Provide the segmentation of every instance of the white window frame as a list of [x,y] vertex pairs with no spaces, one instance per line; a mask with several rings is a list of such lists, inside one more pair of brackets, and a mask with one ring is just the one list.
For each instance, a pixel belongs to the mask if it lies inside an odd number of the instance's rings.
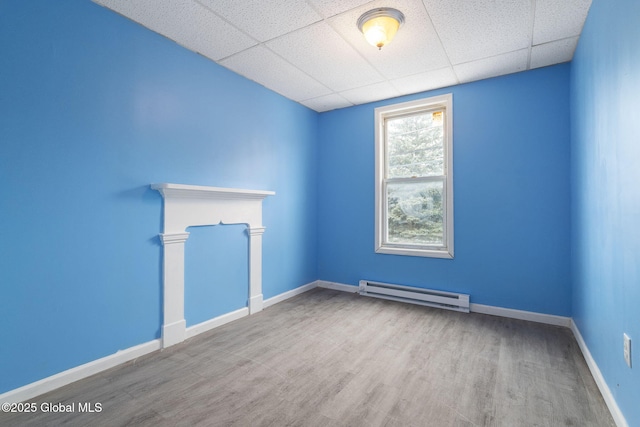
[[[381,107],[375,109],[375,204],[375,253],[440,258],[454,258],[454,247],[453,158],[453,109],[452,94],[447,94]],[[445,200],[443,208],[444,245],[439,246],[388,243],[387,238],[386,163],[386,131],[385,120],[396,117],[424,111],[428,112],[436,109],[444,109],[444,187],[443,196]]]

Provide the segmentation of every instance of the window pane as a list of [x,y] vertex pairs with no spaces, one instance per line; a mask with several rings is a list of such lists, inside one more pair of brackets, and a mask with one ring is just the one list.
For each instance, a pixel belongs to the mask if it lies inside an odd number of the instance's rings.
[[444,242],[443,213],[443,194],[444,182],[439,180],[434,182],[398,183],[387,183],[387,209],[388,243],[443,246]]
[[386,119],[387,137],[387,178],[399,178],[444,175],[444,151],[443,122],[444,112],[442,110],[428,112],[415,115]]

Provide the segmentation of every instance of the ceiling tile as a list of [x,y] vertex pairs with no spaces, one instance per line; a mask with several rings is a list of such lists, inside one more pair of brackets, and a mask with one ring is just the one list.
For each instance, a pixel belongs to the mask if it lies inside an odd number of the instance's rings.
[[196,2],[187,0],[178,1],[172,0],[95,0],[96,2],[109,8],[172,40],[189,49],[199,53],[213,60],[217,60],[236,52],[247,48],[256,44],[256,42]]
[[430,71],[396,79],[390,82],[398,89],[402,95],[415,93],[456,85],[458,82],[457,78],[451,67]]
[[286,35],[271,41],[266,44],[269,48],[294,65],[329,88],[336,92],[379,82],[383,80],[382,76],[366,61],[325,22],[321,22]]
[[527,69],[528,49],[521,50],[500,55],[489,58],[486,58],[454,66],[454,70],[460,82],[465,83],[497,76],[523,71]]
[[256,39],[262,42],[269,40],[320,20],[323,18],[304,1],[275,1],[253,0],[197,0],[201,3]]
[[484,1],[462,0],[422,0],[425,6],[448,54],[452,64],[459,64],[512,51],[529,47],[530,43],[532,23],[532,5],[531,0],[502,0]]
[[310,4],[314,5],[325,18],[333,16],[370,2],[372,0],[307,0]]
[[533,44],[536,45],[556,40],[577,36],[580,34],[591,4],[591,0],[536,0],[536,8],[533,37]]
[[[335,17],[329,20],[330,25],[339,33],[371,64],[386,78],[392,79],[415,74],[425,71],[442,68],[450,65],[448,59],[423,5],[420,1],[412,0],[378,0]],[[369,10],[386,6],[400,10],[405,16],[406,20],[391,43],[380,50],[368,43],[358,28],[356,23],[360,15]]]
[[256,82],[277,92],[286,97],[296,101],[307,99],[329,94],[331,91],[263,46],[256,46],[232,56],[220,62],[224,66]]
[[350,102],[357,105],[380,100],[393,98],[401,95],[390,83],[385,81],[380,83],[340,92],[340,95]]
[[[218,63],[287,97],[319,111],[323,111],[400,95],[415,93],[568,61],[572,57],[592,0],[93,0]],[[404,12],[406,20],[393,42],[381,50],[369,45],[355,25],[361,13],[380,7],[392,7]]]
[[572,59],[578,41],[578,37],[570,38],[543,44],[533,47],[531,53],[531,61],[530,68],[532,69],[570,61]]
[[300,103],[316,111],[321,112],[352,106],[353,104],[349,102],[339,95],[337,93],[328,95],[303,101]]

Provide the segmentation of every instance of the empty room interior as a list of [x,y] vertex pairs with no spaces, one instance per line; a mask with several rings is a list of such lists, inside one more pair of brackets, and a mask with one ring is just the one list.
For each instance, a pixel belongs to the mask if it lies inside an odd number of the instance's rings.
[[66,425],[601,426],[640,426],[640,268],[640,3],[636,0],[245,0],[65,0],[0,0],[0,290],[0,425]]

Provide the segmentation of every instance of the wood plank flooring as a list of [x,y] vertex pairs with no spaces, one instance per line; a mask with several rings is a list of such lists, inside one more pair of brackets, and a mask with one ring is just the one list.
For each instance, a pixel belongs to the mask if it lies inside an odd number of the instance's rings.
[[[165,350],[163,350],[33,399],[37,403],[76,403],[74,413],[0,414],[0,426],[122,426],[126,425],[181,426],[498,426],[510,427],[529,426],[615,426],[610,415],[569,329],[479,314],[465,314],[387,301],[324,289],[315,289]],[[78,402],[101,403],[101,413],[78,413]]]

